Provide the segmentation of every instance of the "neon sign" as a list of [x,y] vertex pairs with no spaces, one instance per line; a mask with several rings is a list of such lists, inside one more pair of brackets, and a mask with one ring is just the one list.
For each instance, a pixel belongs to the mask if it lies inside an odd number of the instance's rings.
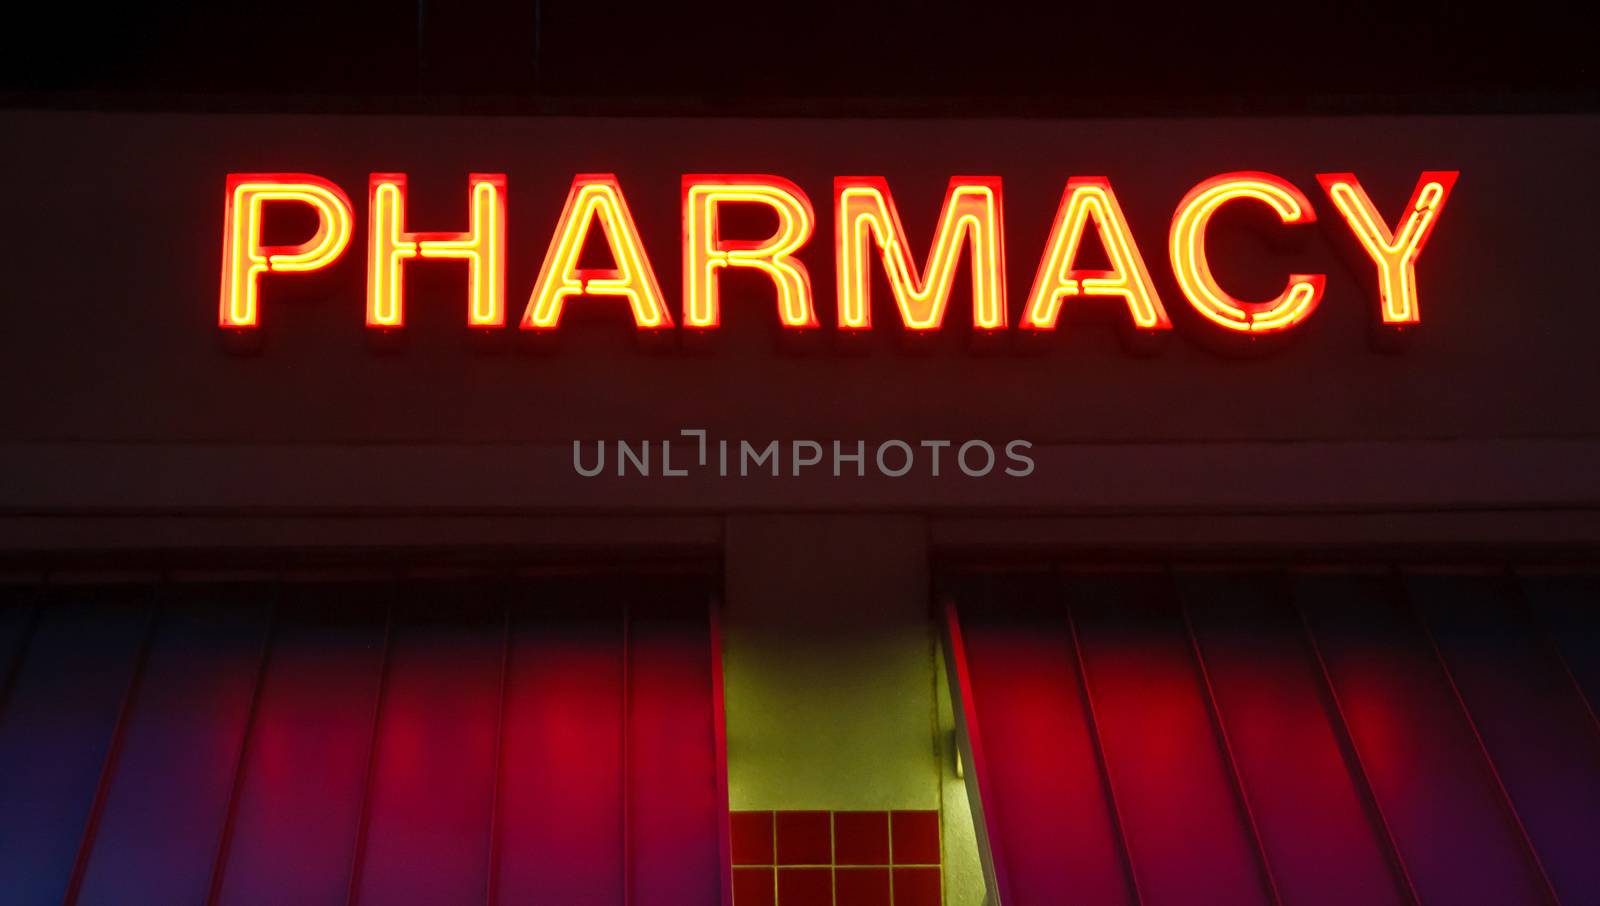
[[[901,328],[916,334],[942,328],[960,265],[965,260],[971,279],[972,328],[994,336],[1013,327],[1033,334],[1057,330],[1065,306],[1097,302],[1122,306],[1134,333],[1157,335],[1173,325],[1108,178],[1075,176],[1067,181],[1019,319],[1013,325],[1007,302],[1003,191],[999,177],[956,176],[950,179],[927,256],[914,256],[888,183],[882,176],[837,177],[833,185],[836,326],[842,334],[872,329],[871,273],[877,265],[887,282]],[[820,321],[811,274],[796,255],[813,240],[817,224],[812,202],[797,184],[773,175],[693,174],[682,177],[682,327],[710,331],[721,326],[720,277],[728,269],[752,269],[772,281],[779,325],[792,331],[816,328]],[[259,326],[263,277],[325,269],[343,255],[355,229],[349,197],[332,182],[306,173],[230,174],[226,183],[219,326],[231,332]],[[676,323],[619,182],[613,174],[579,174],[574,178],[518,325],[523,332],[553,332],[569,302],[612,299],[625,302],[639,331],[669,331]],[[369,179],[366,325],[379,331],[404,328],[406,265],[426,258],[467,261],[466,320],[470,329],[493,330],[506,325],[506,176],[472,173],[467,180],[467,231],[414,233],[406,228],[406,174],[376,173]],[[1236,298],[1215,277],[1206,240],[1213,217],[1224,208],[1254,206],[1271,212],[1286,230],[1318,221],[1311,200],[1287,179],[1260,171],[1213,176],[1193,187],[1176,206],[1169,226],[1168,257],[1179,294],[1205,322],[1227,335],[1251,337],[1289,332],[1315,312],[1328,281],[1324,274],[1286,274],[1280,293],[1266,301]],[[1458,177],[1455,171],[1423,171],[1405,209],[1395,218],[1381,214],[1353,172],[1319,174],[1317,179],[1333,210],[1376,269],[1378,324],[1393,331],[1421,323],[1416,267]],[[272,211],[292,205],[308,208],[318,222],[313,236],[297,245],[266,245],[264,223]],[[776,217],[777,229],[767,237],[724,237],[720,214],[728,206],[763,208]],[[581,268],[579,258],[592,230],[599,229],[613,267]],[[1091,228],[1109,263],[1107,268],[1087,269],[1077,263],[1084,238]]]
[[[304,272],[320,269],[336,261],[350,241],[354,216],[348,197],[333,183],[307,174],[282,173],[253,175],[233,174],[227,181],[219,323],[224,328],[252,328],[259,323],[259,281],[263,274]],[[263,244],[263,220],[267,204],[292,203],[312,207],[319,223],[314,236],[302,243],[290,246],[270,246]]]
[[912,260],[901,219],[885,180],[877,177],[843,177],[835,179],[836,251],[840,329],[857,330],[871,328],[867,267],[869,238],[877,246],[904,326],[916,332],[941,328],[962,244],[970,251],[973,292],[973,324],[980,330],[1004,330],[1008,325],[1005,291],[1000,179],[989,177],[955,177],[950,180],[938,225],[923,272],[919,274]]
[[504,325],[505,213],[505,178],[501,175],[472,174],[469,178],[469,204],[471,229],[464,233],[405,233],[406,175],[382,173],[372,175],[369,185],[370,247],[368,258],[368,287],[367,326],[377,328],[396,328],[404,325],[402,266],[406,260],[418,258],[464,259],[469,262],[468,287],[468,324],[474,327],[498,327]]
[[[1108,180],[1099,177],[1068,180],[1020,326],[1025,330],[1054,331],[1064,301],[1077,297],[1111,297],[1125,300],[1135,328],[1142,331],[1164,331],[1172,327]],[[1074,266],[1086,224],[1092,221],[1112,266],[1106,271],[1080,270]]]
[[[810,201],[799,188],[787,180],[771,176],[691,175],[683,177],[683,301],[685,326],[712,329],[720,325],[719,269],[738,267],[757,269],[771,277],[777,289],[779,323],[788,328],[817,327],[810,277],[804,265],[792,255],[810,240],[816,220]],[[720,235],[718,214],[721,204],[757,204],[771,209],[778,216],[778,230],[767,240],[723,240]]]
[[1222,174],[1202,182],[1185,195],[1173,219],[1170,236],[1171,265],[1184,295],[1200,314],[1224,329],[1244,333],[1272,333],[1286,330],[1302,322],[1319,303],[1325,282],[1324,275],[1290,275],[1284,289],[1275,298],[1262,302],[1246,302],[1235,298],[1223,289],[1212,274],[1205,244],[1206,228],[1213,215],[1226,203],[1248,200],[1269,206],[1284,224],[1308,223],[1316,220],[1309,200],[1289,183],[1271,174],[1252,172]]
[[[576,296],[619,296],[628,302],[638,329],[655,330],[672,327],[672,318],[617,179],[611,174],[581,174],[575,177],[520,325],[522,329],[545,331],[558,327],[565,299]],[[616,267],[602,270],[579,269],[578,260],[591,224],[599,224]]]

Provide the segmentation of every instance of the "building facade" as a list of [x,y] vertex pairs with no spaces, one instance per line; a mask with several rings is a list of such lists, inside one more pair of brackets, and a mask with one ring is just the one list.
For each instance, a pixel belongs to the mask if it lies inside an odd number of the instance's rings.
[[13,111],[0,112],[9,287],[0,315],[0,567],[0,903],[530,903],[722,906],[1135,903],[1583,903],[1600,896],[1600,644],[1595,553],[1600,537],[1600,426],[1589,282],[1600,121],[1591,116],[1074,119],[452,117]]

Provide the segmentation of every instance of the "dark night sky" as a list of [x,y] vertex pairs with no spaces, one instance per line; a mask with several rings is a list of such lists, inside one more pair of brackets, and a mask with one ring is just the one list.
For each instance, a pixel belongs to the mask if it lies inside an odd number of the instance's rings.
[[980,1],[969,4],[840,2],[621,4],[575,0],[436,0],[331,4],[305,0],[121,5],[109,10],[49,1],[7,13],[0,87],[15,105],[279,107],[382,103],[438,109],[444,95],[471,110],[565,98],[566,110],[611,109],[633,103],[656,109],[846,111],[864,104],[922,112],[1197,112],[1595,110],[1600,92],[1590,30],[1568,14],[1510,2],[1491,14],[1470,2],[1243,2],[1154,6],[1113,2],[1012,4]]

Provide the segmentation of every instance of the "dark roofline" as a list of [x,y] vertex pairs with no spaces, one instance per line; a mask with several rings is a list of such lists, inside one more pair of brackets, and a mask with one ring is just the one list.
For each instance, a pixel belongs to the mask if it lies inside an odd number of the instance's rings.
[[1600,113],[1600,93],[1489,92],[1366,95],[1159,97],[1071,96],[777,97],[461,95],[435,94],[292,94],[125,91],[0,91],[0,109],[75,112],[130,112],[387,115],[859,118],[1121,118],[1408,115],[1547,115]]

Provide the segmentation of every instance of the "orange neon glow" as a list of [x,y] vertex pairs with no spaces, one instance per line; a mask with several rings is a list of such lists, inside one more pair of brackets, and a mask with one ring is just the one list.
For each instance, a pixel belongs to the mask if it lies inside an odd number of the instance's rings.
[[471,229],[465,232],[406,232],[404,228],[406,204],[406,175],[397,173],[374,173],[369,180],[370,233],[366,324],[374,328],[396,328],[404,326],[403,265],[409,258],[460,259],[468,261],[468,326],[484,328],[503,327],[505,319],[504,295],[506,179],[503,174],[470,174],[469,179],[469,208]]
[[997,177],[959,177],[951,178],[925,269],[919,274],[912,259],[901,220],[886,181],[880,177],[839,177],[835,178],[836,258],[840,328],[850,330],[868,330],[871,326],[868,241],[876,242],[905,327],[917,331],[938,329],[942,323],[963,242],[969,247],[972,262],[974,325],[983,331],[1007,328],[1001,180]]
[[[770,275],[776,286],[779,316],[785,328],[815,328],[817,324],[808,269],[792,255],[812,237],[816,218],[809,199],[794,183],[778,177],[763,175],[687,175],[683,177],[684,281],[685,326],[712,329],[721,323],[717,271],[726,267],[749,267]],[[767,240],[725,240],[720,237],[717,210],[724,203],[764,204],[778,215],[777,231]]]
[[1318,180],[1358,240],[1377,266],[1379,271],[1380,315],[1383,324],[1406,325],[1420,322],[1414,264],[1424,248],[1458,176],[1458,171],[1425,171],[1419,177],[1397,232],[1391,231],[1353,173],[1318,174]]
[[1312,223],[1316,217],[1308,199],[1293,185],[1275,175],[1257,172],[1234,172],[1213,177],[1192,188],[1179,205],[1171,226],[1170,251],[1175,275],[1184,295],[1202,316],[1229,330],[1253,334],[1278,332],[1289,329],[1307,318],[1321,299],[1326,276],[1291,274],[1284,289],[1276,298],[1263,302],[1245,302],[1230,295],[1218,284],[1211,271],[1205,248],[1205,231],[1214,213],[1224,204],[1237,200],[1251,199],[1271,206],[1284,224]]
[[[546,330],[557,328],[566,297],[581,295],[622,297],[628,301],[637,326],[646,329],[670,328],[672,321],[656,278],[616,177],[612,174],[580,174],[575,177],[521,323],[521,329]],[[617,267],[610,269],[579,269],[578,261],[591,224],[598,221]]]
[[[1064,301],[1068,297],[1117,297],[1126,302],[1136,330],[1166,330],[1172,327],[1108,180],[1103,177],[1076,177],[1068,180],[1021,322],[1022,329],[1054,330]],[[1092,222],[1111,265],[1109,270],[1081,270],[1074,266],[1086,225]]]
[[[259,325],[258,282],[262,274],[304,272],[319,269],[335,261],[347,246],[352,233],[353,213],[349,198],[335,184],[316,176],[297,173],[267,173],[259,174],[230,174],[227,178],[219,317],[219,325],[225,328],[251,328]],[[318,216],[318,227],[311,239],[296,245],[262,245],[264,206],[269,202],[294,202],[310,206]]]

